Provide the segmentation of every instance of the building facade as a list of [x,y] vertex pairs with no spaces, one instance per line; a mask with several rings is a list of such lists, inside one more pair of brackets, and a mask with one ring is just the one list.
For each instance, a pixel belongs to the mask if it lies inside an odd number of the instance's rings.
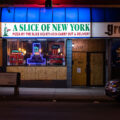
[[119,44],[120,36],[120,8],[105,8],[83,7],[66,7],[56,8],[34,7],[36,8],[28,7],[2,7],[0,10],[1,21],[0,28],[1,33],[0,44],[0,67],[1,72],[19,72],[21,75],[21,86],[42,87],[57,87],[90,86],[104,86],[107,81],[114,78],[119,78],[120,52],[120,42]]

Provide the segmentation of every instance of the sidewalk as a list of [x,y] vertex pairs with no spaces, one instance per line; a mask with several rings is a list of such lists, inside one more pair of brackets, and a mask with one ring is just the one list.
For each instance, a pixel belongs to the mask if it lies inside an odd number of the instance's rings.
[[53,100],[58,101],[73,101],[71,100],[78,101],[102,101],[109,102],[114,101],[114,99],[110,97],[107,97],[105,94],[104,88],[98,87],[82,88],[19,88],[19,96],[14,96],[14,88],[6,87],[0,87],[0,101],[1,99],[12,100],[31,100],[36,101],[40,100],[45,101]]

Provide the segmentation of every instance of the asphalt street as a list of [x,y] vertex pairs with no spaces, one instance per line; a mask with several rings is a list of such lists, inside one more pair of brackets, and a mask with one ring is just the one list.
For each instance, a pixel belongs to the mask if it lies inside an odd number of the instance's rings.
[[59,102],[55,101],[49,102],[42,102],[36,101],[38,102],[32,101],[0,101],[0,120],[116,120],[120,119],[120,103],[114,102],[104,103],[96,101],[92,102],[85,103],[81,102]]

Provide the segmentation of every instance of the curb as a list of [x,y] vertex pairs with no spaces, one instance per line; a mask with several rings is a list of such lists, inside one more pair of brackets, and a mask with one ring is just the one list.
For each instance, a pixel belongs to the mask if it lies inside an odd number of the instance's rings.
[[98,102],[96,101],[101,102],[116,102],[116,100],[110,97],[104,96],[96,96],[94,97],[88,96],[70,97],[72,96],[66,97],[57,97],[59,96],[54,97],[50,97],[44,96],[45,97],[41,96],[43,97],[38,96],[40,97],[36,96],[0,96],[0,101],[39,101],[54,102],[96,102],[94,101]]

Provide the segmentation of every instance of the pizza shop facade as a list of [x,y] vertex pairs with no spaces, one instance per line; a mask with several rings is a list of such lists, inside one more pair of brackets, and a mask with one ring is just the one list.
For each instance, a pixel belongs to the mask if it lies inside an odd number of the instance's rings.
[[[6,8],[1,8],[1,24],[0,53],[0,67],[2,72],[19,72],[21,76],[21,86],[30,87],[61,87],[84,86],[103,86],[107,80],[111,79],[111,75],[112,67],[111,65],[112,61],[112,50],[111,52],[112,45],[112,41],[117,46],[119,42],[120,30],[119,18],[115,13],[120,9],[118,8],[113,9],[109,8],[29,8],[8,7]],[[115,54],[119,54],[119,46],[116,48],[118,52]],[[113,63],[113,67],[116,63]],[[118,43],[114,42],[117,41]]]

